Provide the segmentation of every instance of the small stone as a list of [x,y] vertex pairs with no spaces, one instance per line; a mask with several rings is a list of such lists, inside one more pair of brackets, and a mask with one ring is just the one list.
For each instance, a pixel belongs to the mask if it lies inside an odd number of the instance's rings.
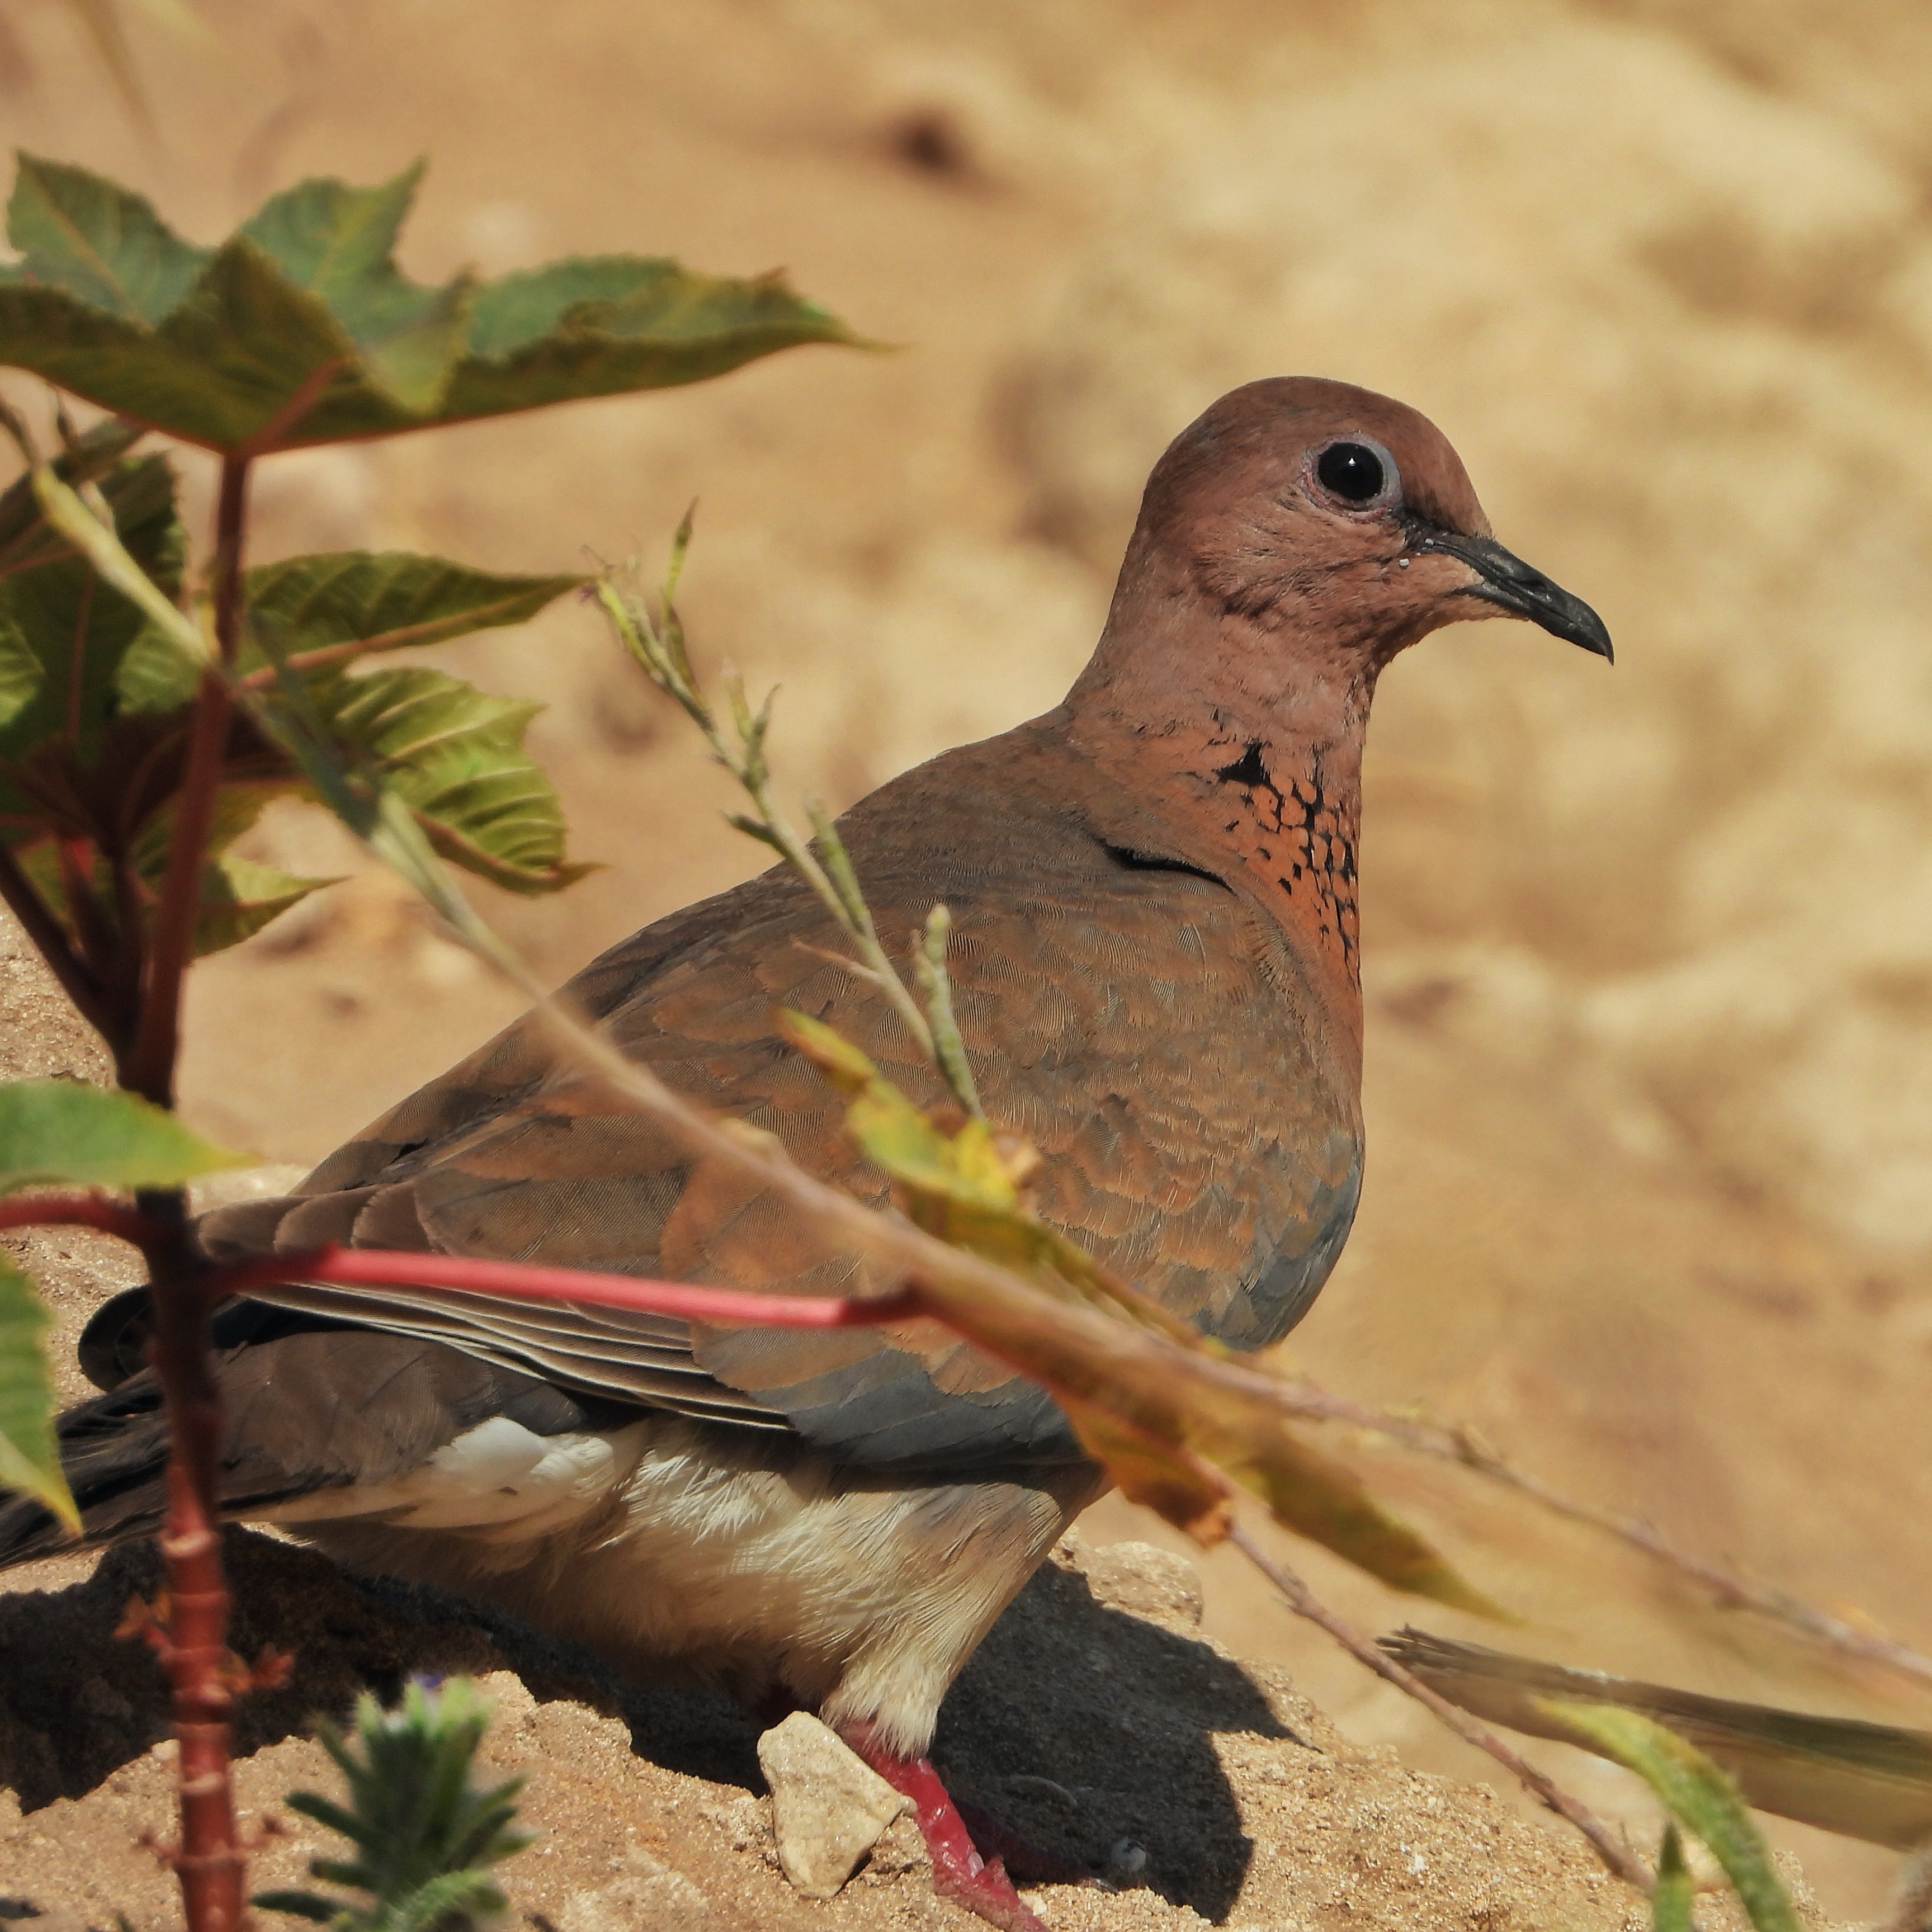
[[893,1820],[911,1808],[910,1801],[871,1769],[818,1718],[796,1712],[758,1740],[758,1758],[773,1796],[775,1832],[782,1868],[795,1889],[808,1898],[829,1898],[836,1894]]

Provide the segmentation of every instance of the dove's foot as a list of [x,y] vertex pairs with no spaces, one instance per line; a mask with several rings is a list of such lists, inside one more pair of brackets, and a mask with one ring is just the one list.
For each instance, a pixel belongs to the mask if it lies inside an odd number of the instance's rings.
[[1049,1882],[1093,1882],[1090,1874],[1062,1858],[1034,1850],[976,1808],[972,1831],[928,1760],[901,1758],[875,1743],[869,1723],[841,1725],[841,1734],[858,1755],[896,1790],[911,1799],[931,1861],[934,1889],[1005,1932],[1047,1932],[1047,1928],[1016,1892],[1009,1867],[1030,1881]]

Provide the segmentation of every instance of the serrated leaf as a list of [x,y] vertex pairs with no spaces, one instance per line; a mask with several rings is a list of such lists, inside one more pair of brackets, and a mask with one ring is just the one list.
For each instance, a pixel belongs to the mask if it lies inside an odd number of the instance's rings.
[[[33,487],[32,473],[24,472],[0,495],[0,578],[71,554],[69,542],[47,522]],[[146,431],[142,426],[111,419],[93,426],[76,439],[75,447],[55,459],[52,467],[61,480],[76,486],[97,481],[110,472]],[[171,485],[165,470],[130,466],[120,481],[118,498],[111,497],[116,517],[138,523],[154,506],[138,492],[165,496]]]
[[203,957],[242,942],[314,892],[339,881],[339,877],[310,878],[286,874],[273,867],[224,853],[211,860],[203,870],[200,909],[197,914],[193,944],[196,957]]
[[[69,551],[0,578],[0,626],[10,626],[39,668],[39,682],[25,700],[0,719],[0,766],[23,760],[38,746],[58,740],[63,755],[82,772],[92,769],[99,759],[104,730],[122,708],[118,683],[122,659],[148,626],[136,607],[98,578],[86,560]],[[108,473],[100,484],[123,544],[167,596],[178,592],[184,545],[175,509],[172,472],[165,458],[158,455],[124,461]]]
[[189,1130],[172,1114],[125,1091],[98,1089],[76,1082],[48,1079],[0,1084],[0,1196],[34,1186],[69,1184],[128,1189],[171,1187],[221,1168],[247,1164],[249,1156],[224,1150]]
[[0,1256],[0,1486],[33,1497],[72,1532],[81,1528],[79,1513],[62,1470],[55,1427],[57,1400],[44,1347],[44,1335],[51,1318],[30,1280],[4,1258]]
[[454,372],[440,417],[453,421],[588,397],[681,384],[722,374],[757,358],[808,341],[856,344],[858,340],[824,308],[798,296],[776,275],[744,280],[699,274],[668,259],[607,256],[567,260],[505,277],[478,289],[471,313],[469,352]]
[[[299,670],[326,653],[328,662],[434,644],[480,630],[526,622],[559,596],[582,585],[579,575],[508,576],[482,572],[440,558],[400,552],[347,552],[297,556],[248,572],[244,590],[252,629],[272,640],[276,654]],[[244,669],[265,663],[258,646],[243,659]]]
[[[1023,1143],[1003,1144],[984,1120],[969,1120],[955,1133],[941,1129],[836,1030],[804,1013],[784,1010],[774,1016],[779,1032],[849,1098],[848,1130],[859,1148],[892,1180],[896,1203],[926,1232],[1000,1263],[1064,1298],[1084,1316],[1106,1312],[1107,1327],[1079,1344],[1045,1306],[1004,1310],[930,1281],[921,1284],[953,1327],[1042,1384],[1059,1400],[1084,1440],[1128,1492],[1204,1540],[1226,1533],[1229,1481],[1264,1501],[1277,1520],[1396,1588],[1486,1615],[1501,1613],[1421,1537],[1383,1508],[1353,1472],[1306,1444],[1290,1428],[1266,1381],[1164,1308],[1117,1281],[1073,1242],[1032,1215],[1022,1189],[1035,1158]],[[1205,1370],[1227,1371],[1222,1386]]]
[[311,179],[271,199],[241,231],[269,257],[295,286],[318,297],[343,324],[380,386],[408,410],[431,411],[439,402],[466,340],[470,282],[465,276],[436,290],[418,287],[404,278],[392,258],[396,238],[424,170],[421,161],[388,183],[362,190],[334,179]]
[[[303,878],[236,855],[227,849],[252,827],[267,802],[296,788],[292,781],[275,783],[225,784],[218,791],[208,834],[194,944],[195,957],[204,957],[244,941],[314,891],[338,881],[338,878]],[[172,800],[144,824],[130,849],[136,873],[153,894],[160,893],[172,839],[174,816]],[[64,916],[64,897],[56,883],[36,878],[44,896]]]
[[158,716],[185,710],[196,698],[202,668],[188,658],[172,638],[154,624],[144,624],[124,651],[114,669],[113,688],[117,712],[122,716]]
[[1803,1932],[1801,1923],[1772,1864],[1770,1853],[1734,1782],[1708,1758],[1666,1726],[1636,1711],[1606,1705],[1540,1700],[1550,1718],[1582,1734],[1592,1748],[1641,1775],[1677,1821],[1700,1838],[1724,1870],[1756,1932]]
[[147,200],[83,170],[21,153],[8,210],[8,238],[22,257],[19,272],[94,308],[130,322],[155,326],[178,306],[206,267],[210,252],[184,242],[166,226]]
[[29,256],[20,270],[0,273],[0,356],[116,412],[214,449],[255,452],[385,434],[550,404],[704,380],[789,346],[857,340],[838,320],[771,276],[748,280],[703,276],[662,260],[614,256],[561,262],[473,289],[461,278],[440,289],[418,287],[395,268],[391,249],[417,172],[372,189],[314,180],[278,196],[218,250],[195,250],[167,232],[146,202],[85,172],[23,158],[15,197],[16,242]]
[[328,673],[304,681],[304,694],[317,725],[354,765],[364,769],[404,804],[442,857],[512,891],[532,895],[561,890],[590,868],[565,860],[566,825],[554,789],[522,746],[523,732],[542,706],[488,695],[442,672],[422,667],[388,667],[352,676]]

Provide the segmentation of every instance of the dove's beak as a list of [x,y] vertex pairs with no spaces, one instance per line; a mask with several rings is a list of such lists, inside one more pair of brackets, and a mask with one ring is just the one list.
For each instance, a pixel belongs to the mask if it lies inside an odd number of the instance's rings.
[[1477,580],[1462,593],[1491,603],[1510,614],[1526,619],[1558,637],[1613,662],[1612,642],[1602,620],[1591,607],[1531,567],[1492,539],[1429,527],[1418,530],[1412,547],[1418,552],[1433,550],[1456,556],[1475,572]]

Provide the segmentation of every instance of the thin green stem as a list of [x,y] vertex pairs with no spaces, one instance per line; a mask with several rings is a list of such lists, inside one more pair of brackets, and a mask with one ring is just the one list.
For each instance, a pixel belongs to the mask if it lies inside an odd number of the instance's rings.
[[941,902],[932,908],[923,934],[914,934],[914,971],[931,1023],[935,1057],[957,1099],[972,1118],[985,1119],[970,1063],[955,1016],[946,956],[952,923],[949,909]]
[[172,1106],[183,980],[193,956],[194,932],[200,908],[201,882],[232,710],[227,672],[237,656],[242,620],[242,576],[249,466],[248,460],[230,457],[224,460],[217,509],[212,595],[215,635],[220,662],[207,666],[200,680],[182,782],[176,800],[171,843],[155,916],[138,1032],[121,1070],[122,1082],[164,1107]]
[[774,798],[764,748],[770,718],[770,698],[754,712],[736,674],[728,674],[722,682],[736,742],[728,736],[694,680],[672,598],[690,535],[688,515],[676,538],[657,617],[619,591],[608,574],[598,579],[596,595],[620,640],[653,682],[674,700],[697,725],[718,762],[730,772],[752,804],[752,813],[727,814],[734,826],[776,850],[819,900],[856,948],[854,968],[876,986],[897,1014],[917,1051],[938,1070],[960,1106],[975,1118],[984,1116],[952,1010],[943,936],[937,952],[915,943],[913,970],[924,998],[923,1007],[884,950],[852,862],[830,812],[816,800],[806,801],[813,837],[805,840],[788,822]]

